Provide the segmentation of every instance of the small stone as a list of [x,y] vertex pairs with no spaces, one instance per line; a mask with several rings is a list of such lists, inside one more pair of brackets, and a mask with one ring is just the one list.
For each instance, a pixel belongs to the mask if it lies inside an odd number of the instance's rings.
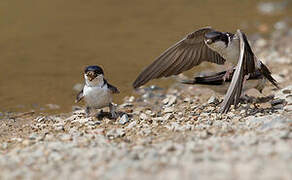
[[162,88],[159,88],[161,87],[154,85],[152,85],[148,88],[150,88],[150,90],[154,91],[158,90],[162,90]]
[[170,106],[176,103],[176,96],[170,95],[168,95],[167,98],[163,99],[162,103],[167,106]]
[[162,122],[164,122],[173,118],[175,116],[173,114],[169,113],[168,113],[162,117],[158,117],[152,119],[155,121]]
[[68,141],[72,140],[72,136],[68,134],[65,134],[60,137],[62,141]]
[[174,112],[174,108],[170,107],[166,107],[163,111],[163,113],[170,113]]
[[79,122],[81,124],[87,123],[87,122],[92,120],[92,118],[90,117],[88,118],[81,118],[73,120],[72,123],[77,122]]
[[219,102],[219,101],[215,96],[211,96],[208,101],[209,104],[215,104]]
[[120,105],[119,106],[119,107],[124,108],[128,107],[132,107],[134,105],[131,103],[124,103]]
[[36,140],[37,136],[37,135],[33,133],[33,135],[32,133],[29,137],[30,140]]
[[11,141],[22,142],[24,140],[21,138],[11,138]]
[[33,142],[29,140],[25,139],[27,140],[22,141],[22,143],[24,146],[28,146],[32,144]]
[[279,110],[283,109],[284,107],[284,105],[282,104],[276,104],[278,105],[274,105],[273,108]]
[[125,134],[124,130],[120,128],[116,129],[112,129],[106,133],[106,136],[110,139],[118,138],[119,137],[123,137]]
[[64,129],[64,125],[61,123],[56,124],[54,126],[55,130],[59,131],[63,131]]
[[132,102],[130,103],[134,102],[135,98],[136,97],[133,96],[129,97],[128,102]]
[[185,97],[183,101],[186,102],[190,102],[192,100],[188,97],[186,97],[186,99]]
[[292,111],[292,105],[288,105],[284,107],[284,110],[289,112]]
[[145,113],[151,116],[154,116],[156,114],[150,110],[146,110]]
[[141,120],[145,120],[148,119],[147,115],[143,113],[141,113],[139,117],[140,117]]
[[41,122],[45,121],[46,117],[45,119],[45,116],[40,116],[36,118],[36,121],[40,123]]
[[46,134],[45,136],[45,140],[50,141],[54,140],[54,135],[50,134]]
[[130,123],[129,124],[126,128],[127,129],[131,129],[136,126],[137,122],[135,121],[134,121]]
[[150,128],[144,128],[144,130],[143,128],[141,132],[142,134],[143,135],[147,136],[152,132]]
[[89,121],[87,124],[91,126],[96,126],[101,124],[103,122],[96,120],[98,121]]
[[276,99],[270,102],[272,106],[275,106],[280,104],[284,104],[285,102],[285,100],[283,99]]
[[6,142],[2,143],[2,147],[3,149],[7,149],[8,148],[8,144],[9,143]]
[[129,123],[129,118],[127,114],[126,114],[122,115],[122,116],[119,121],[119,123],[123,125],[127,123],[128,121]]

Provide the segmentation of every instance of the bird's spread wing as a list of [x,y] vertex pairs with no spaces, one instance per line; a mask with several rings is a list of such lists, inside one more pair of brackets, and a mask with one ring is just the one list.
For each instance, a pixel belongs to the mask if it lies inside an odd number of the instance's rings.
[[82,100],[84,96],[83,93],[83,89],[77,94],[76,98],[75,103],[77,103],[81,100]]
[[164,52],[151,64],[142,71],[133,84],[133,88],[137,88],[145,84],[150,80],[162,77],[166,77],[179,74],[184,71],[188,70],[204,61],[212,62],[219,64],[224,64],[225,60],[218,53],[213,51],[207,47],[204,42],[204,38],[205,34],[214,30],[210,28],[203,28],[189,34],[184,38],[169,48]]
[[240,40],[240,44],[239,47],[240,53],[238,63],[232,79],[231,83],[225,96],[220,110],[221,113],[227,113],[229,109],[232,104],[237,105],[239,101],[239,98],[241,94],[244,76],[244,74],[247,72],[244,72],[244,64],[248,62],[246,62],[245,53],[245,47],[246,43],[244,41],[243,37],[243,33],[239,30],[237,30],[237,36],[238,36]]
[[107,80],[104,79],[105,84],[107,84],[108,88],[109,89],[111,93],[116,94],[120,93],[120,92],[117,87],[114,86],[108,83]]

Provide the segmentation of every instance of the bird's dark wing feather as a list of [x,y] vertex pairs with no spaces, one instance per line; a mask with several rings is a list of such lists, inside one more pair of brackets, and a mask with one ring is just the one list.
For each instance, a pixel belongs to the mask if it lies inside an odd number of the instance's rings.
[[149,81],[153,79],[175,75],[179,74],[184,71],[188,70],[204,61],[220,64],[224,64],[225,60],[218,53],[211,50],[207,46],[204,42],[204,38],[205,34],[214,30],[210,28],[203,28],[189,34],[184,38],[169,48],[164,52],[151,64],[142,71],[137,78],[133,84],[133,88],[137,88],[145,84]]
[[83,95],[83,89],[77,94],[76,98],[75,103],[77,103],[81,100],[82,100],[84,96]]
[[280,89],[280,88],[276,80],[272,77],[272,73],[271,72],[266,65],[264,65],[259,59],[258,62],[258,66],[259,70],[263,76],[267,79],[278,89]]
[[114,86],[108,83],[107,80],[104,79],[105,84],[107,84],[108,88],[111,92],[111,93],[116,94],[120,93],[120,92],[117,87]]
[[[229,77],[226,78],[224,82],[223,78],[227,72],[225,71],[223,71],[215,73],[209,75],[197,76],[192,79],[186,79],[180,80],[181,83],[186,84],[197,84],[214,85],[221,85],[225,82],[231,82],[233,75],[236,69],[233,69]],[[263,77],[263,76],[259,70],[257,68],[255,72],[250,74],[247,80],[255,80],[262,79]]]
[[243,59],[244,57],[243,63],[244,61],[243,69],[244,67],[244,74],[247,75],[247,74],[255,72],[255,62],[256,58],[250,46],[246,36],[243,32],[241,32],[242,36],[242,39],[245,45],[244,50],[244,55]]
[[231,83],[225,96],[220,110],[221,113],[227,113],[229,109],[232,104],[237,105],[239,101],[239,98],[241,94],[243,84],[244,74],[245,74],[244,70],[244,66],[246,59],[244,58],[245,54],[245,47],[246,43],[244,42],[243,35],[240,30],[237,30],[237,34],[240,40],[240,46],[239,44],[240,52],[238,63],[232,79]]

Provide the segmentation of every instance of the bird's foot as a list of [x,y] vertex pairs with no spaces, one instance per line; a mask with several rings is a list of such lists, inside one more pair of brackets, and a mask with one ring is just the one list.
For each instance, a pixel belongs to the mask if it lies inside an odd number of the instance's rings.
[[240,97],[240,101],[243,103],[253,103],[255,99],[254,97],[251,97],[245,94],[242,94]]
[[91,108],[90,107],[86,107],[85,112],[85,114],[87,118],[90,117],[91,113],[90,112]]
[[246,75],[245,75],[243,80],[243,84],[245,84],[250,76],[250,74]]
[[233,70],[233,67],[232,69],[228,69],[223,77],[223,81],[225,82],[225,81],[230,79],[231,74]]
[[112,103],[110,103],[109,108],[110,108],[111,118],[116,119],[118,118],[118,113],[116,111],[116,105],[115,105]]

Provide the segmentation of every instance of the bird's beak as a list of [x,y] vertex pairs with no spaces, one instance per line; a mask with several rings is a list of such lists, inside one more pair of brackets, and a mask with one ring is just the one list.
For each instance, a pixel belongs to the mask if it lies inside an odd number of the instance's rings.
[[89,81],[91,81],[96,78],[96,76],[94,72],[90,71],[86,73],[86,77],[87,76]]
[[204,41],[208,44],[212,44],[213,40],[212,42],[212,39],[207,39]]

